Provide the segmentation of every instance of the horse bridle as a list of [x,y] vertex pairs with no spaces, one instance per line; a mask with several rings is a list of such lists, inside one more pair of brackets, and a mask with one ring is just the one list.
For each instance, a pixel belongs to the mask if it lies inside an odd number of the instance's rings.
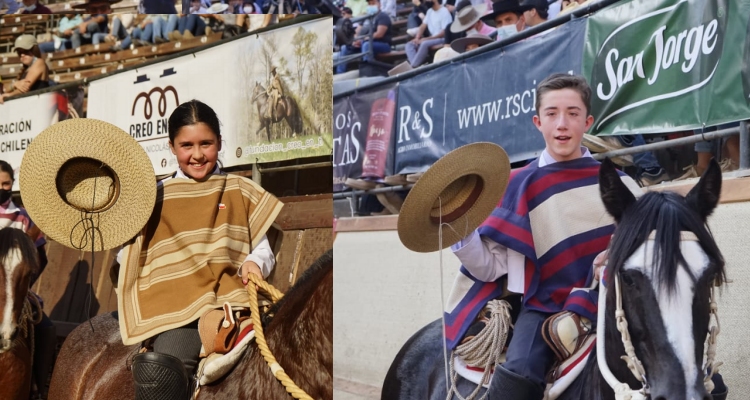
[[[626,355],[621,357],[627,364],[629,369],[638,381],[642,383],[642,388],[638,390],[631,389],[627,383],[621,382],[613,375],[607,364],[605,353],[605,318],[607,290],[605,284],[600,285],[598,304],[597,329],[597,360],[600,371],[607,384],[615,391],[615,400],[646,400],[650,390],[643,365],[636,355],[628,330],[628,325],[622,305],[622,299],[619,278],[615,273],[614,280],[616,299],[615,317],[618,331],[620,332]],[[704,386],[710,393],[713,389],[714,385],[711,379],[722,363],[715,361],[717,337],[720,331],[718,316],[718,309],[714,294],[714,289],[712,285],[710,297],[709,331],[708,344],[706,351],[706,361],[704,367]],[[692,232],[682,230],[680,241],[698,241],[697,236]],[[656,231],[652,231],[647,239],[655,239]],[[711,316],[713,316],[716,323],[711,327]],[[602,271],[601,276],[605,275]]]

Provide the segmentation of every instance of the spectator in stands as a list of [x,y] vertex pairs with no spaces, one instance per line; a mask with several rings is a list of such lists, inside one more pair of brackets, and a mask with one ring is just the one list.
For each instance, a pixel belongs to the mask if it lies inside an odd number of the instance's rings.
[[[367,61],[370,59],[369,53],[371,49],[374,55],[391,52],[392,26],[390,17],[380,10],[380,0],[368,0],[368,14],[374,15],[368,25],[357,28],[355,35],[355,39],[352,45],[342,45],[340,55],[343,57],[360,52],[365,54],[362,60]],[[346,63],[337,65],[336,70],[337,74],[346,72]],[[372,41],[369,40],[369,31],[371,26],[375,27],[372,36]]]
[[53,41],[39,43],[39,48],[42,53],[51,53],[55,51],[63,50],[72,48],[71,38],[73,33],[73,30],[83,22],[81,15],[77,14],[65,14],[60,20],[58,24],[57,32],[53,37]]
[[174,0],[140,0],[140,4],[139,9],[140,9],[139,13],[150,14],[177,14]]
[[[449,10],[441,5],[439,1],[427,1],[426,3],[432,7],[427,12],[424,20],[413,40],[407,43],[405,50],[409,62],[412,68],[416,68],[422,65],[428,59],[430,47],[442,44],[444,40],[445,28],[453,21]],[[423,37],[424,29],[429,29],[433,36]]]
[[115,44],[118,41],[124,41],[129,35],[128,30],[133,26],[134,16],[133,14],[122,14],[120,15],[114,16],[110,19],[111,23],[109,27],[109,33],[94,33],[92,41],[93,44],[98,44],[104,42]]
[[22,64],[22,68],[14,85],[14,90],[0,95],[0,105],[7,98],[45,88],[49,86],[49,70],[47,65],[41,57],[41,53],[34,36],[26,34],[18,37],[15,42],[14,51],[19,57]]
[[473,33],[464,38],[457,39],[451,43],[451,48],[459,54],[467,52],[493,42],[493,41],[489,36],[478,33]]
[[302,14],[320,14],[320,12],[310,1],[304,0],[292,0],[292,12],[295,16]]
[[500,0],[493,3],[493,12],[484,17],[485,21],[494,21],[497,32],[496,40],[502,40],[517,33],[519,30],[519,25],[523,25],[523,13],[524,9],[519,5],[518,0]]
[[260,14],[262,13],[257,7],[255,3],[251,0],[243,0],[243,4],[242,13],[245,14]]
[[548,5],[547,0],[525,0],[521,3],[521,7],[524,9],[523,18],[524,26],[522,30],[535,26],[547,21],[548,15]]
[[24,10],[21,14],[52,14],[51,10],[37,0],[22,0],[24,6]]
[[[408,17],[407,24],[407,34],[412,37],[416,36],[420,26],[424,19],[429,8],[423,1],[419,0],[412,0],[413,6],[411,13]],[[431,34],[427,31],[423,34],[428,36]]]
[[3,3],[7,8],[6,14],[14,14],[18,11],[19,7],[17,0],[0,0],[0,9],[2,9]]
[[479,33],[483,35],[489,35],[493,33],[495,29],[481,21],[482,16],[486,13],[488,7],[484,4],[480,4],[473,6],[469,0],[461,0],[456,7],[456,16],[453,22],[445,32],[444,43],[444,47],[436,52],[434,58],[434,63],[455,57],[460,54],[452,48],[452,43],[459,39],[467,37],[469,35]]
[[396,0],[382,0],[382,2],[381,11],[388,15],[392,20],[396,19],[397,15],[397,9]]
[[93,35],[96,33],[108,33],[108,14],[112,13],[111,5],[121,0],[89,0],[88,2],[74,6],[74,8],[81,9],[85,9],[87,14],[92,14],[85,19],[77,28],[73,29],[73,33],[71,37],[72,47],[77,48],[84,44],[88,44],[93,42]]
[[191,0],[190,4],[189,13],[190,14],[204,14],[208,13],[208,8],[204,5],[202,0]]
[[[727,172],[739,168],[739,156],[740,152],[739,139],[739,135],[735,135],[721,139],[706,140],[695,143],[694,148],[697,155],[697,163],[683,169],[687,171],[677,180],[700,177],[708,166],[716,151],[716,146],[725,144],[728,157],[723,159],[720,163],[722,171]],[[707,128],[706,127],[705,132],[727,129],[737,127],[739,123],[731,123]],[[694,134],[699,135],[704,131],[695,129]]]
[[367,11],[368,3],[366,0],[346,0],[346,6],[350,8],[352,11],[353,18],[361,17],[367,15]]

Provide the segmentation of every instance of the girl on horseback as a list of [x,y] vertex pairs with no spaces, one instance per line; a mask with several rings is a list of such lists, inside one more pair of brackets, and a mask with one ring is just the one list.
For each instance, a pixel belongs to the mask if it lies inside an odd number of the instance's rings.
[[193,100],[176,107],[168,121],[169,145],[178,162],[178,171],[158,183],[157,200],[153,213],[142,233],[125,246],[119,255],[118,304],[121,334],[125,345],[147,341],[154,351],[135,355],[132,369],[136,387],[136,399],[186,399],[190,397],[191,378],[197,367],[202,346],[198,330],[198,320],[205,312],[221,307],[225,303],[241,307],[247,304],[246,284],[250,273],[265,279],[274,267],[275,259],[265,234],[283,206],[275,197],[253,182],[243,177],[223,173],[217,163],[222,144],[219,121],[215,112],[204,103]]

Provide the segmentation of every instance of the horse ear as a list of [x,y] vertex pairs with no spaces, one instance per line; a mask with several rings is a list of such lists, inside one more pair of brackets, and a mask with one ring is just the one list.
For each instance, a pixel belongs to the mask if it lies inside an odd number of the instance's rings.
[[615,167],[613,162],[609,158],[605,158],[601,165],[599,175],[599,185],[602,200],[607,211],[618,223],[623,214],[628,207],[636,201],[635,197],[623,182]]
[[708,216],[713,212],[719,201],[721,191],[722,175],[720,167],[715,159],[711,159],[708,167],[704,172],[698,183],[692,188],[685,198],[688,205],[695,210],[696,210],[705,223]]

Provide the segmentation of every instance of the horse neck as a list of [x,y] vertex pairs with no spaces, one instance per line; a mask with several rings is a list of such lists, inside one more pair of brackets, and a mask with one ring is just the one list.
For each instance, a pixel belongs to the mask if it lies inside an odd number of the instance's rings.
[[[324,268],[312,279],[305,280],[304,287],[293,287],[287,294],[283,304],[279,308],[271,322],[265,330],[265,335],[271,352],[290,378],[301,388],[314,398],[332,398],[332,366],[333,362],[332,335],[333,331],[332,322],[333,275],[331,266]],[[271,375],[270,370],[256,348],[243,361],[243,366],[239,369],[241,377],[254,373],[258,381],[242,390],[251,398],[256,393],[263,394],[264,398],[277,398],[276,393],[280,393],[279,398],[287,398],[288,396],[279,382]],[[321,362],[328,367],[329,371],[320,371]],[[259,367],[263,372],[257,373]]]

